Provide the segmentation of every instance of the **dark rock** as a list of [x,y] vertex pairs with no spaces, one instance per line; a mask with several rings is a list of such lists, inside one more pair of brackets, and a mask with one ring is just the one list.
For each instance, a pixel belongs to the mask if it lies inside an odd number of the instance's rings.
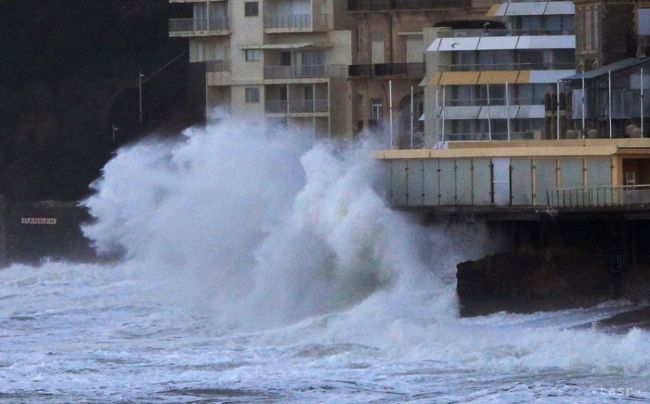
[[540,251],[522,250],[489,256],[477,261],[464,262],[458,265],[457,278],[457,289],[460,305],[461,316],[482,315],[504,310],[510,312],[525,313],[546,310],[554,310],[566,308],[590,306],[609,299],[614,292],[612,278],[607,265],[607,257],[597,253],[566,249]]

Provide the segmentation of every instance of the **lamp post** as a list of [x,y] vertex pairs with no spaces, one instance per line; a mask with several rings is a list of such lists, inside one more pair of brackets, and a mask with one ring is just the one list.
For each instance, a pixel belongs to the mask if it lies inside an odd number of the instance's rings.
[[143,121],[143,101],[142,90],[143,78],[146,76],[141,72],[139,72],[138,80],[139,84],[139,122],[142,123]]
[[112,139],[115,144],[116,140],[116,134],[119,130],[119,128],[115,126],[114,122],[112,125]]

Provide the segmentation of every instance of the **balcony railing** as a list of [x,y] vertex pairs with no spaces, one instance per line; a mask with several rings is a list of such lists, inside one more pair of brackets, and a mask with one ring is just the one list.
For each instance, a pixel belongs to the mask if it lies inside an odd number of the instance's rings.
[[266,100],[265,103],[265,111],[268,113],[287,113],[288,109],[288,104],[286,100]]
[[291,100],[289,103],[289,113],[314,113],[327,112],[329,107],[329,103],[327,99],[305,99],[301,100]]
[[170,33],[192,32],[201,31],[214,31],[227,30],[229,27],[229,22],[228,17],[221,17],[217,18],[204,19],[186,18],[177,18],[169,20],[169,29]]
[[230,70],[230,61],[228,60],[217,60],[213,61],[206,61],[205,64],[206,72],[211,73],[215,73],[226,72]]
[[425,76],[425,67],[424,63],[388,63],[390,64],[358,65],[349,65],[349,77],[392,76],[399,76],[417,78],[421,78]]
[[299,66],[264,66],[264,79],[281,79],[304,78],[317,78],[326,77],[326,65],[303,65]]
[[380,11],[396,9],[427,9],[450,8],[464,8],[470,6],[472,0],[348,0],[348,11]]
[[265,109],[266,113],[279,113],[283,114],[290,113],[327,113],[329,110],[329,99],[293,99],[289,101],[285,100],[265,100]]
[[277,15],[269,15],[265,16],[264,24],[264,28],[269,29],[308,30],[318,30],[327,27],[328,16],[325,14],[313,16],[312,14],[279,14]]
[[535,63],[523,62],[512,62],[510,63],[484,64],[479,63],[463,64],[440,65],[441,68],[445,68],[451,71],[503,71],[526,70],[575,70],[575,62],[539,62]]
[[575,35],[575,29],[458,29],[453,31],[453,37],[489,37],[512,36],[533,36],[556,35]]
[[549,207],[568,208],[610,207],[625,207],[650,205],[650,185],[637,185],[635,186],[607,186],[588,188],[575,188],[547,190],[547,197]]

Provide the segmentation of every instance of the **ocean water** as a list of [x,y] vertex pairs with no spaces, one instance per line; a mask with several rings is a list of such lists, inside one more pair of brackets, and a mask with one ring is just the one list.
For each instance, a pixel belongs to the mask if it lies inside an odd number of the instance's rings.
[[494,402],[559,402],[574,403],[650,401],[650,333],[639,329],[617,332],[582,326],[630,309],[626,302],[612,302],[595,308],[526,315],[503,313],[468,319],[458,318],[455,294],[455,263],[498,250],[503,244],[487,235],[480,223],[468,222],[421,227],[414,218],[388,209],[381,194],[381,167],[371,160],[366,145],[313,144],[300,133],[260,134],[251,124],[229,121],[205,131],[189,130],[179,142],[151,140],[119,151],[94,185],[95,195],[84,202],[96,220],[83,228],[102,253],[120,251],[125,258],[109,265],[45,262],[39,267],[16,265],[0,271],[0,402],[338,402],[421,402],[425,403]]

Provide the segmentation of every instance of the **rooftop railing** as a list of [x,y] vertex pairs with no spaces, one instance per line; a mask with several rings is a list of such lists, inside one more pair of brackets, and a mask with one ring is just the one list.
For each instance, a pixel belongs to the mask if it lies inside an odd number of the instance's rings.
[[204,19],[190,18],[175,18],[169,20],[169,29],[170,33],[190,32],[201,31],[212,31],[227,30],[229,27],[229,22],[228,17],[221,17],[217,18]]
[[650,205],[650,185],[636,185],[632,186],[612,186],[590,187],[559,189],[547,190],[547,199],[549,207],[566,208],[616,207],[625,207]]
[[[508,132],[493,132],[492,134],[486,133],[478,133],[474,132],[472,133],[455,133],[445,134],[445,141],[473,141],[471,142],[480,141],[508,141]],[[518,132],[514,131],[510,133],[510,140],[530,140],[534,139],[534,133],[531,131],[524,131]]]

